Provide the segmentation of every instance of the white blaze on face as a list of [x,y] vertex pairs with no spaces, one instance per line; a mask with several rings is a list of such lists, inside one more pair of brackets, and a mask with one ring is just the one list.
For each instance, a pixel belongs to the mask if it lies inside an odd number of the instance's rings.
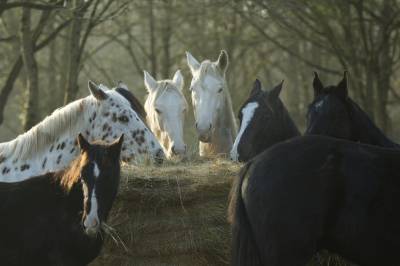
[[[84,221],[84,227],[88,230],[92,229],[97,230],[95,229],[99,226],[98,209],[98,205],[96,193],[96,189],[94,186],[90,200],[91,202],[91,206],[90,211],[89,213]],[[95,179],[96,179],[100,176],[100,171],[97,164],[95,162],[93,172]]]
[[320,101],[315,104],[316,109],[321,109],[324,103],[324,99]]
[[238,146],[240,142],[241,138],[243,134],[253,117],[256,109],[259,105],[257,102],[250,102],[243,108],[241,112],[242,114],[242,119],[240,129],[238,134],[233,145],[230,155],[231,155],[231,160],[236,161],[238,161],[239,156],[238,151]]

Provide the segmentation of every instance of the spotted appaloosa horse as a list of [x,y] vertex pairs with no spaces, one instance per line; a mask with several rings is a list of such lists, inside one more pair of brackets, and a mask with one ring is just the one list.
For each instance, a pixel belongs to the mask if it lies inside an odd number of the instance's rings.
[[228,56],[226,51],[221,51],[218,59],[215,63],[208,60],[199,63],[188,51],[186,54],[187,58],[187,62],[193,76],[190,87],[195,118],[195,125],[197,130],[199,141],[199,148],[200,156],[206,156],[218,154],[228,154],[231,148],[235,138],[237,130],[236,122],[232,106],[231,99],[226,80],[225,75],[228,65]]
[[145,104],[145,108],[147,115],[147,123],[160,142],[163,146],[165,152],[169,158],[176,156],[184,157],[186,153],[186,145],[183,138],[184,116],[188,106],[187,102],[182,92],[183,86],[183,77],[179,69],[177,70],[172,80],[166,80],[156,81],[148,72],[144,71],[144,81],[148,94]]
[[91,144],[85,140],[83,136],[79,135],[80,154],[67,169],[60,172],[46,174],[19,182],[11,183],[0,183],[0,226],[1,230],[0,247],[1,264],[9,266],[32,265],[48,266],[59,265],[77,266],[86,265],[99,255],[104,239],[103,225],[106,221],[117,193],[120,179],[120,154],[123,137],[109,145]]
[[103,140],[108,144],[124,133],[125,139],[122,148],[121,160],[128,162],[134,160],[139,162],[144,155],[149,154],[158,162],[162,161],[164,154],[160,144],[153,134],[145,125],[132,108],[128,100],[114,90],[109,90],[104,86],[89,82],[90,96],[73,102],[62,108],[58,109],[29,131],[8,142],[0,144],[0,182],[13,182],[22,180],[38,175],[63,169],[79,154],[75,137],[80,131],[88,140]]

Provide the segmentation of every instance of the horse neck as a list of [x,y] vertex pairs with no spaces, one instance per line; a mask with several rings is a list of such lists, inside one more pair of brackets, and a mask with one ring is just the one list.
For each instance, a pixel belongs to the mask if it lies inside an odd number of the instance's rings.
[[[43,146],[26,142],[26,139],[34,128],[12,141],[0,145],[13,145],[14,148],[12,154],[0,154],[3,159],[2,163],[0,159],[0,182],[15,182],[24,180],[32,177],[39,176],[45,173],[58,171],[66,168],[79,153],[79,149],[76,140],[76,136],[81,133],[90,138],[90,128],[85,127],[86,112],[76,116],[76,121],[64,121],[66,125],[71,127],[56,131],[59,134],[48,136],[54,140]],[[43,138],[47,136],[46,134],[51,134],[55,132],[48,133],[43,127],[37,134],[36,139]],[[25,155],[21,156],[21,149],[33,149],[36,151],[23,151]]]
[[284,106],[282,102],[282,117],[283,129],[282,136],[284,140],[299,136],[301,135],[299,130],[295,123],[294,122],[285,106]]
[[224,91],[224,97],[222,101],[222,105],[217,115],[217,119],[216,123],[215,128],[212,135],[212,140],[210,143],[206,143],[200,142],[200,155],[203,156],[219,154],[228,154],[233,144],[235,136],[237,132],[237,126],[233,110],[230,94],[228,89],[225,84]]
[[394,148],[400,148],[400,145],[392,141],[375,125],[364,111],[354,102],[350,100],[351,105],[352,109],[352,117],[354,128],[353,127],[354,136],[355,140],[363,143],[385,147]]

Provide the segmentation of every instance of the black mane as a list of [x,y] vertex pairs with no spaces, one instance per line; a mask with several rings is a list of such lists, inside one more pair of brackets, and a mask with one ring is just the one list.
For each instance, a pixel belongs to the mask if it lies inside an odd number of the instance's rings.
[[115,90],[124,97],[124,98],[128,100],[130,104],[132,109],[138,114],[142,121],[146,124],[146,118],[147,114],[143,106],[139,100],[135,97],[133,93],[126,89],[121,87],[117,87]]

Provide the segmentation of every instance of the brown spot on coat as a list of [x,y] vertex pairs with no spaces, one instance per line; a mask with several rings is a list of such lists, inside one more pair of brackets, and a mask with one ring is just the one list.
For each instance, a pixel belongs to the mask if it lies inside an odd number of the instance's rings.
[[20,170],[23,171],[24,171],[30,168],[30,165],[26,164],[22,164],[24,165],[21,165]]

